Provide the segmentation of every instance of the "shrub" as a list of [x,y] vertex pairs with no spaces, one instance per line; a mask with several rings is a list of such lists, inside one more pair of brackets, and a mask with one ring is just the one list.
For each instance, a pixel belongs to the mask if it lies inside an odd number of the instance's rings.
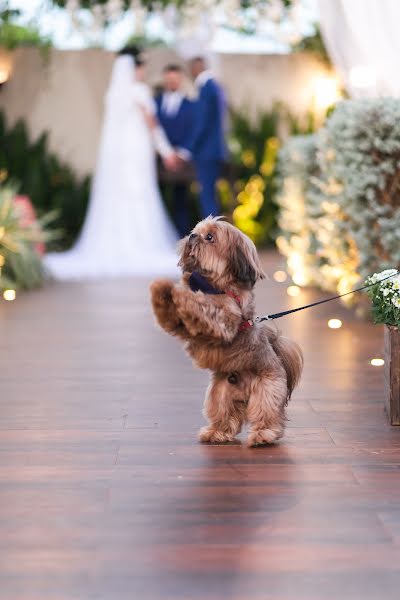
[[232,222],[259,244],[272,243],[276,234],[276,225],[277,205],[276,201],[277,185],[277,161],[278,151],[281,145],[281,133],[287,130],[294,133],[314,131],[314,120],[311,112],[303,118],[296,117],[282,104],[276,103],[271,109],[262,113],[254,120],[249,119],[245,111],[231,110],[230,134],[228,141],[230,153],[230,172],[227,178],[220,180],[218,187],[224,212],[232,214]]
[[305,142],[290,140],[280,156],[282,179],[278,201],[281,207],[279,222],[283,234],[278,239],[278,246],[288,258],[290,270],[300,284],[317,284],[323,288],[344,293],[373,272],[398,266],[400,261],[400,100],[387,99],[350,100],[340,103],[318,134]]
[[230,155],[235,176],[234,193],[234,199],[232,203],[232,221],[256,242],[261,243],[271,241],[271,234],[276,224],[276,216],[277,208],[274,198],[276,191],[276,173],[275,169],[277,154],[280,143],[278,136],[278,130],[280,119],[280,112],[278,107],[273,107],[270,111],[262,113],[254,124],[242,113],[231,111],[231,128],[229,141]]
[[43,51],[45,55],[52,45],[50,38],[42,37],[38,29],[32,26],[24,26],[9,22],[2,22],[0,25],[0,46],[9,50],[13,50],[20,46],[38,47]]
[[11,128],[7,128],[4,115],[0,112],[0,169],[2,182],[18,181],[20,193],[27,195],[31,200],[39,215],[55,210],[57,214],[55,221],[55,226],[62,229],[64,234],[56,247],[67,247],[71,245],[79,232],[85,216],[89,193],[89,177],[80,182],[70,168],[58,160],[54,154],[50,153],[47,147],[47,134],[45,133],[34,142],[30,142],[25,122],[19,121]]

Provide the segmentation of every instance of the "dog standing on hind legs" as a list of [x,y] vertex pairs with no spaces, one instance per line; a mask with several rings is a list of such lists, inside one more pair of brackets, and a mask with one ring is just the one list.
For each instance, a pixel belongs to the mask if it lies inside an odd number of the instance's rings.
[[162,278],[151,283],[151,300],[157,323],[168,333],[181,339],[196,366],[211,370],[211,380],[205,397],[204,412],[209,424],[200,430],[200,441],[218,443],[233,441],[245,422],[249,424],[248,445],[254,446],[272,443],[282,437],[286,420],[285,409],[293,390],[300,380],[303,366],[303,355],[298,345],[263,323],[254,323],[254,286],[256,281],[265,277],[253,242],[235,227],[219,218],[210,217],[197,224],[192,233],[181,241],[179,264],[182,268],[183,276],[178,284]]

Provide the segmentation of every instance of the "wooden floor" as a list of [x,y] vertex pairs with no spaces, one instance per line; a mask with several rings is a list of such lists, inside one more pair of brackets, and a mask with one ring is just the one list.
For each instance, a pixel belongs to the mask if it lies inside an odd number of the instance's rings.
[[[280,326],[303,345],[306,364],[304,378],[292,401],[286,438],[277,446],[250,450],[243,445],[203,446],[196,442],[208,373],[194,370],[178,343],[154,328],[148,302],[147,282],[119,281],[87,284],[58,284],[0,305],[0,600],[399,600],[400,591],[400,430],[388,427],[382,404],[383,370],[369,366],[369,359],[382,353],[381,330],[359,321],[336,303],[283,319]],[[261,312],[272,312],[316,298],[317,294],[304,291],[298,299],[287,298],[286,286],[272,281],[259,284],[258,305]],[[327,329],[327,318],[340,316],[345,324],[341,330]],[[273,270],[275,258],[269,257],[269,271]]]

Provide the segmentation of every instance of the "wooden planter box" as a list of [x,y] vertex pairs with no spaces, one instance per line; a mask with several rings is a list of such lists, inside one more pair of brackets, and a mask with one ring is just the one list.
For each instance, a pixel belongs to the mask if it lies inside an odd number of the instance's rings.
[[385,406],[389,419],[391,425],[400,425],[400,328],[392,326],[385,326],[384,338],[385,340]]

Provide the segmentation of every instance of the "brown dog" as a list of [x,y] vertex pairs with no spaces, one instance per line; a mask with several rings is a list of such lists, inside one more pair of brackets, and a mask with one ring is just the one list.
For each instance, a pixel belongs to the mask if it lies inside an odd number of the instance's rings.
[[285,409],[294,388],[299,382],[303,365],[302,353],[298,345],[277,333],[264,324],[253,324],[254,310],[254,297],[253,288],[257,280],[265,277],[253,242],[231,224],[210,217],[198,223],[191,235],[181,241],[181,255],[179,261],[183,274],[181,281],[175,284],[167,280],[156,280],[150,285],[153,309],[159,325],[168,333],[184,340],[186,349],[196,365],[212,371],[211,381],[206,394],[204,413],[210,424],[200,430],[201,442],[231,442],[246,421],[251,425],[247,445],[252,446],[274,442],[284,435]]

